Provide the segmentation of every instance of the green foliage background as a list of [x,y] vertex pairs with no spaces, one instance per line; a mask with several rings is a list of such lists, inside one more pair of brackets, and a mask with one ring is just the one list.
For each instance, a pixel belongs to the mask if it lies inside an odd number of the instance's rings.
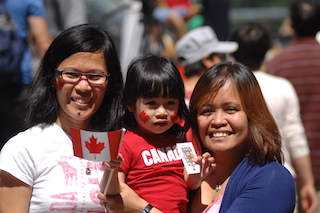
[[286,7],[291,4],[294,0],[231,0],[232,7],[236,8],[239,7]]
[[245,9],[248,13],[253,12],[256,10],[263,9],[272,10],[272,8],[279,9],[286,11],[282,14],[279,15],[283,17],[265,18],[264,17],[262,12],[261,16],[256,19],[247,19],[249,20],[241,19],[237,19],[237,17],[233,17],[230,21],[230,31],[231,31],[238,26],[246,22],[257,22],[262,24],[268,27],[273,37],[279,37],[279,35],[278,31],[285,17],[287,17],[289,5],[296,0],[231,0],[231,10],[238,10]]

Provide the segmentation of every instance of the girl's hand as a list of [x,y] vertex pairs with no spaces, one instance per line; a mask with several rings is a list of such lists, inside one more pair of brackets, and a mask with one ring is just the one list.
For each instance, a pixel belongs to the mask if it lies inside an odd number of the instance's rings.
[[118,157],[115,159],[113,159],[109,161],[104,162],[105,168],[109,170],[111,170],[118,169],[120,165],[124,160],[122,154],[119,153]]
[[216,166],[214,158],[207,152],[202,155],[203,156],[198,156],[195,160],[194,162],[200,165],[200,173],[198,174],[189,174],[191,175],[185,173],[185,178],[187,185],[190,190],[194,190],[198,188],[203,180],[212,172],[215,170]]

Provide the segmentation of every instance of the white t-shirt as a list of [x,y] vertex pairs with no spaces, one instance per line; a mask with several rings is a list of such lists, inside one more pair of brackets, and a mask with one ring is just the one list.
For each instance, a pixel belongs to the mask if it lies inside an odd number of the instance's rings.
[[[96,197],[99,190],[99,182],[103,174],[103,164],[100,162],[93,162],[78,158],[73,155],[72,142],[69,135],[64,132],[58,125],[54,124],[43,129],[38,126],[29,129],[15,136],[8,141],[1,151],[0,156],[0,169],[7,172],[27,184],[33,187],[29,213],[36,213],[61,212],[104,212],[104,210],[100,205],[100,200]],[[87,166],[91,170],[91,174],[87,176],[86,171]]]

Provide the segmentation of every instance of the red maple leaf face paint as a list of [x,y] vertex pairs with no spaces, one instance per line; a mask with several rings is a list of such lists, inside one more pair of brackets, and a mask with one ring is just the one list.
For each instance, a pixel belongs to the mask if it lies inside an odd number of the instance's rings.
[[174,123],[177,121],[177,113],[176,110],[172,116],[170,116],[171,121]]
[[57,85],[59,91],[61,91],[64,85],[65,84],[61,81],[63,80],[58,80]]
[[145,111],[142,111],[139,115],[140,120],[144,123],[148,122],[148,121],[150,117],[150,116],[145,113]]

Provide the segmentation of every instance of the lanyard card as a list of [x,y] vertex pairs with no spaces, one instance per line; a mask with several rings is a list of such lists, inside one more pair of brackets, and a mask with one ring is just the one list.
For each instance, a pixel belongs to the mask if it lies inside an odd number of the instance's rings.
[[197,158],[196,153],[193,145],[192,142],[186,142],[182,143],[177,143],[176,145],[179,153],[182,158],[182,160],[188,174],[195,174],[200,173],[200,165],[196,164],[195,162],[196,156]]

